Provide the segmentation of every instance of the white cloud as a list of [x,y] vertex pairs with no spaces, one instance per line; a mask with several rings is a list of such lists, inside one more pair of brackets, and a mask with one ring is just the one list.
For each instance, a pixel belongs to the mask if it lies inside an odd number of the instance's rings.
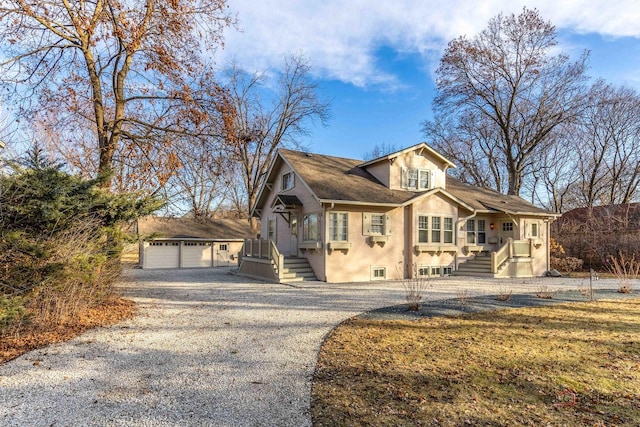
[[[240,32],[227,30],[225,50],[219,53],[219,60],[224,61],[232,57],[245,67],[256,70],[281,67],[285,56],[292,53],[302,53],[311,60],[314,72],[324,78],[335,79],[362,87],[373,85],[392,86],[400,84],[395,76],[381,70],[377,63],[376,50],[384,45],[403,53],[417,53],[423,55],[426,62],[434,61],[449,40],[460,35],[472,36],[485,27],[488,20],[499,13],[518,13],[526,3],[522,1],[496,0],[419,1],[403,0],[372,1],[368,0],[228,0],[231,11],[238,13]],[[596,33],[614,37],[629,36],[640,37],[640,4],[633,0],[616,1],[606,0],[579,1],[538,0],[526,2],[527,6],[538,8],[544,18],[551,21],[558,27],[582,33]]]

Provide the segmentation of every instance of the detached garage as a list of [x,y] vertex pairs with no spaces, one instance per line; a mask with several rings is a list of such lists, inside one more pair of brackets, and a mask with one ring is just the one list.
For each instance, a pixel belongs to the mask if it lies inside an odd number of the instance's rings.
[[172,268],[207,268],[237,265],[237,253],[242,249],[243,239],[252,236],[247,220],[237,219],[197,220],[185,218],[147,217],[138,221],[137,232],[140,239],[139,260],[140,266],[145,269]]

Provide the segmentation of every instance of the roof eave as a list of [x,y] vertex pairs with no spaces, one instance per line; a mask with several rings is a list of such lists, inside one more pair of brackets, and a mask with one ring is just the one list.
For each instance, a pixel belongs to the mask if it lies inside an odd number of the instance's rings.
[[368,161],[360,164],[359,163],[358,167],[364,167],[397,157],[402,154],[415,150],[419,148],[423,148],[427,149],[430,153],[439,159],[448,168],[458,168],[455,164],[432,148],[425,141],[420,143],[406,148],[402,150],[391,153]]
[[348,205],[369,206],[390,207],[394,208],[403,206],[403,204],[393,203],[381,203],[369,202],[350,200],[325,199],[319,199],[321,204],[339,204]]

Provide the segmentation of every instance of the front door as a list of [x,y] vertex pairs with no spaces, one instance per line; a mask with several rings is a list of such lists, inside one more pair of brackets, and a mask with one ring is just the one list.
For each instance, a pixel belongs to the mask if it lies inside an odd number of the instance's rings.
[[514,221],[508,220],[506,221],[501,221],[499,232],[500,242],[501,246],[505,244],[508,238],[511,238],[515,240],[515,226]]
[[297,218],[293,213],[290,219],[290,255],[297,255],[298,239],[298,225]]

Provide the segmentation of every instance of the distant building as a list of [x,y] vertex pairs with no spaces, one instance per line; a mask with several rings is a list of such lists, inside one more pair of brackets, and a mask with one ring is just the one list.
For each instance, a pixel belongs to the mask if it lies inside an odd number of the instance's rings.
[[241,249],[244,239],[252,236],[248,221],[244,219],[197,220],[190,218],[180,218],[154,217],[150,216],[138,220],[137,231],[140,239],[139,254],[139,263],[141,267],[146,269],[159,268],[202,268],[237,265],[237,252]]

